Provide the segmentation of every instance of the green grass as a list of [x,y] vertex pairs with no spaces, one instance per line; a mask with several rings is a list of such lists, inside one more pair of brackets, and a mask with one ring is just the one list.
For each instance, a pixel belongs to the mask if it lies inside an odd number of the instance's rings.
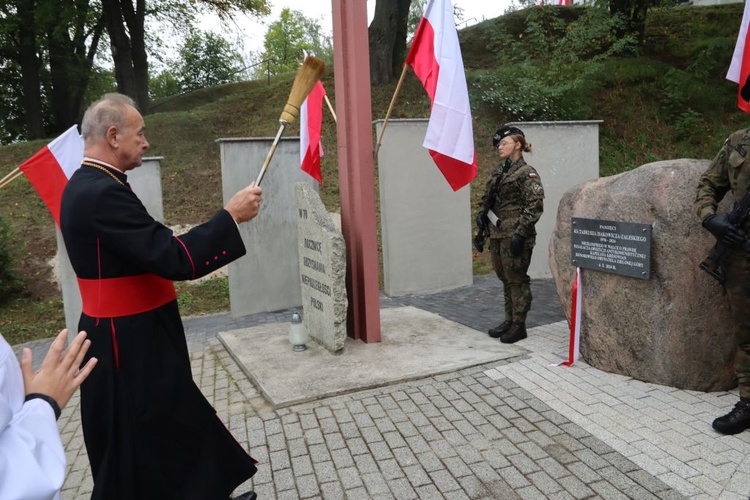
[[[586,103],[590,119],[604,120],[600,128],[600,163],[602,176],[615,175],[649,162],[672,158],[711,158],[729,133],[748,124],[747,115],[736,109],[736,85],[724,80],[742,15],[742,3],[715,6],[654,9],[649,14],[643,50],[639,56],[609,60],[602,75],[592,81],[590,98]],[[222,203],[219,147],[215,139],[231,137],[269,137],[276,133],[280,111],[287,99],[294,75],[289,75],[204,89],[154,103],[152,114],[146,116],[147,134],[151,147],[148,156],[162,156],[162,186],[166,224],[195,224],[211,216]],[[54,335],[64,324],[60,293],[52,281],[48,262],[55,254],[54,224],[42,202],[23,178],[0,190],[0,217],[8,221],[13,235],[14,272],[23,282],[22,294],[0,298],[0,330],[13,344]],[[520,39],[528,11],[519,11],[463,29],[459,34],[469,82],[481,71],[492,71],[505,64],[503,49],[510,39]],[[469,86],[479,172],[471,187],[472,207],[476,210],[487,176],[496,163],[496,153],[490,146],[490,137],[501,124],[512,119],[484,106],[475,89]],[[177,287],[182,314],[193,315],[226,311],[229,307],[226,278],[218,278],[195,285],[180,283]],[[323,180],[320,197],[330,211],[339,211],[336,127],[326,110],[322,132],[325,155],[322,162]],[[412,70],[408,70],[391,118],[423,118],[429,116],[429,100]],[[48,141],[0,146],[0,177],[20,164]],[[396,82],[371,88],[373,119],[384,118],[394,92]],[[474,274],[492,273],[487,251],[474,256]],[[333,72],[330,68],[322,79],[332,103],[336,102]],[[580,13],[580,7],[560,10],[569,21]],[[296,122],[285,133],[290,136],[300,133]]]

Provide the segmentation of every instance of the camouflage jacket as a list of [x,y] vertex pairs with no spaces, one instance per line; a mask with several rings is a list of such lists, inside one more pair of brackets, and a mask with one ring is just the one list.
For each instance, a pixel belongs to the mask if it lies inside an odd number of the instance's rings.
[[535,224],[542,215],[544,192],[541,180],[535,169],[522,158],[512,163],[504,174],[503,169],[504,161],[494,170],[486,184],[485,192],[482,199],[483,204],[490,194],[490,190],[494,187],[494,198],[489,207],[499,219],[499,227],[491,226],[490,238],[506,238],[516,234],[528,239],[536,236]]
[[[726,139],[722,147],[708,168],[701,176],[696,192],[696,197],[692,209],[702,222],[709,215],[716,213],[717,206],[724,197],[726,193],[730,191],[734,203],[738,203],[744,195],[750,181],[750,128],[734,132]],[[745,220],[744,230],[750,229],[750,220]]]

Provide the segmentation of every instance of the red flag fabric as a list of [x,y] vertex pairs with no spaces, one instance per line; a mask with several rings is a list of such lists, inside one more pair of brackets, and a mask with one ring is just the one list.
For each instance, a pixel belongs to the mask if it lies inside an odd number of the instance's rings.
[[19,168],[25,175],[47,206],[57,225],[59,226],[60,204],[63,191],[71,175],[80,167],[83,158],[84,144],[75,124],[65,132],[36,153],[22,164]]
[[728,80],[738,83],[738,108],[750,114],[750,41],[747,36],[748,27],[750,24],[750,0],[746,0],[742,20],[738,37],[730,66],[726,76]]
[[431,113],[423,145],[429,152],[437,166],[455,192],[472,181],[478,172],[474,146],[473,127],[467,86],[451,0],[429,0],[415,35],[405,63],[411,66],[422,83],[431,101]]
[[580,353],[580,341],[582,297],[581,280],[581,268],[577,268],[574,282],[572,287],[571,300],[571,318],[570,329],[569,356],[568,360],[558,364],[564,366],[572,366],[578,360]]
[[300,110],[300,145],[301,169],[317,180],[320,184],[322,182],[321,161],[323,154],[321,140],[323,100],[327,92],[319,80],[303,103]]

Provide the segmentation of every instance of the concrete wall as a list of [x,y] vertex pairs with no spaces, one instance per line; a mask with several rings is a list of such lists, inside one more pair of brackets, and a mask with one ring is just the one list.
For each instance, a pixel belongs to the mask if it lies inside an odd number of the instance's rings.
[[530,278],[552,278],[549,266],[549,243],[556,221],[558,205],[564,193],[574,186],[599,177],[599,125],[602,121],[563,121],[561,122],[516,122],[511,124],[522,129],[528,142],[532,144],[532,153],[524,153],[525,160],[538,171],[545,189],[544,212],[536,226],[537,232],[537,243],[533,253],[529,273]]
[[[381,219],[381,230],[383,261],[384,291],[389,296],[435,292],[469,285],[473,282],[471,236],[470,189],[468,185],[455,193],[449,185],[422,144],[427,128],[427,119],[415,120],[388,120],[377,157]],[[379,137],[383,122],[376,121],[376,132]]]
[[[160,164],[163,157],[148,157],[143,159],[143,165],[133,170],[128,173],[128,181],[132,189],[143,203],[150,215],[160,222],[164,222],[162,195]],[[59,228],[55,226],[57,241],[57,270],[63,297],[66,327],[72,332],[77,332],[78,324],[82,308],[82,304],[75,274],[66,251]]]
[[[299,137],[280,139],[273,157],[261,183],[263,197],[259,215],[251,221],[240,225],[240,231],[248,253],[228,266],[231,313],[235,317],[302,306],[297,235],[297,219],[295,193],[295,183],[306,182],[318,189],[318,183],[300,169]],[[230,197],[256,179],[273,142],[273,138],[234,138],[230,139],[219,139],[221,162],[223,195],[225,204]]]

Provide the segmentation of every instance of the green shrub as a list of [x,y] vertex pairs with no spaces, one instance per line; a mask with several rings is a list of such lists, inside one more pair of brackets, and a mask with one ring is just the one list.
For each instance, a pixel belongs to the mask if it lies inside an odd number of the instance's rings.
[[615,36],[622,24],[618,16],[612,17],[605,8],[594,6],[577,9],[576,17],[570,17],[568,10],[551,7],[529,7],[523,32],[513,38],[504,27],[498,27],[487,46],[498,54],[498,70],[478,73],[472,76],[473,87],[479,90],[479,99],[483,105],[506,117],[517,120],[575,120],[587,118],[590,114],[591,96],[608,82],[604,61],[615,56],[631,56],[637,54],[637,41],[633,36],[619,37]]
[[707,46],[697,53],[686,70],[698,78],[717,80],[723,80],[731,61],[731,56],[734,50],[736,39],[724,38],[717,38],[708,42]]
[[13,266],[13,262],[10,251],[10,246],[12,243],[9,224],[2,218],[0,218],[0,303],[5,302],[21,290],[21,282],[14,273]]

